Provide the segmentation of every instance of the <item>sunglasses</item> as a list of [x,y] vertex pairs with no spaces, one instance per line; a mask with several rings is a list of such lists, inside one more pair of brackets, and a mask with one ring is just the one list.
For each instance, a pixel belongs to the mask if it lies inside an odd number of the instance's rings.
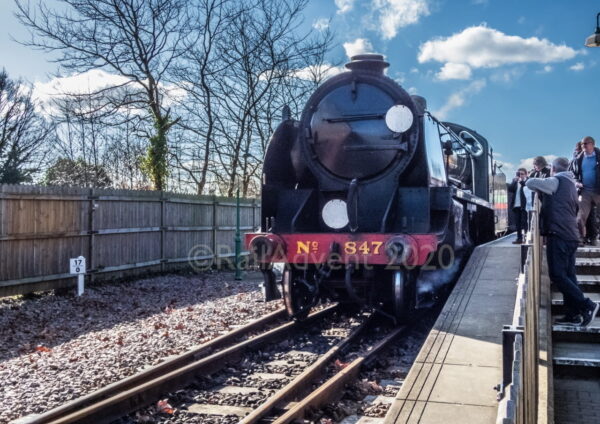
[[589,142],[583,142],[582,144],[584,145],[593,144],[595,143]]

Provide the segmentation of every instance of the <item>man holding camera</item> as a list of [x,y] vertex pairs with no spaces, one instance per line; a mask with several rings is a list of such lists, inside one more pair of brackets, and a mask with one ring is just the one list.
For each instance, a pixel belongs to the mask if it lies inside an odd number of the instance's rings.
[[508,191],[513,194],[511,204],[511,208],[514,214],[517,233],[517,238],[512,244],[523,244],[523,233],[527,232],[528,224],[527,204],[528,200],[528,196],[526,195],[525,184],[527,180],[527,170],[523,168],[519,168],[515,177],[509,186]]

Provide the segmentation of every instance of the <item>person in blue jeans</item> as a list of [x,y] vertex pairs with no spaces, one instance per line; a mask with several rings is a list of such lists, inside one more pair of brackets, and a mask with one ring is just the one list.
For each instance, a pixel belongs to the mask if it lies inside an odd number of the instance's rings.
[[542,205],[540,217],[540,226],[541,234],[546,236],[546,248],[549,276],[552,282],[563,295],[566,312],[565,316],[557,320],[555,324],[588,326],[592,321],[600,309],[600,305],[585,297],[578,284],[576,276],[575,257],[580,238],[577,219],[578,207],[578,198],[576,184],[573,174],[567,170],[569,166],[569,159],[560,156],[552,162],[551,177],[547,178],[531,178],[527,180],[526,185],[529,189],[540,193]]
[[581,190],[581,199],[579,203],[578,222],[582,243],[596,244],[596,236],[595,231],[589,235],[586,227],[586,223],[591,212],[594,207],[600,207],[600,149],[595,146],[595,141],[591,136],[587,136],[582,139],[582,151],[573,161],[571,165],[576,182],[577,187]]

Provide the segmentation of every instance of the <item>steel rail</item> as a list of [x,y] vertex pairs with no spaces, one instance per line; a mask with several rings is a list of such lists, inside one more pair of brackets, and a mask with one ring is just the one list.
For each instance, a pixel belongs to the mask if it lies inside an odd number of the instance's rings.
[[272,424],[286,424],[305,417],[305,413],[311,409],[319,408],[338,399],[343,393],[343,389],[348,383],[357,378],[362,367],[370,361],[392,342],[396,338],[408,327],[399,327],[386,336],[365,353],[354,360],[347,366],[342,369],[334,376],[328,380],[307,396],[296,404],[283,415],[276,419]]
[[374,316],[374,313],[369,313],[364,321],[354,329],[344,338],[331,348],[314,363],[306,369],[289,383],[248,415],[241,420],[238,424],[252,424],[257,423],[264,418],[274,409],[280,405],[290,400],[304,391],[324,372],[326,368],[337,355],[347,346],[357,338],[370,323]]
[[293,329],[304,324],[320,319],[334,311],[338,305],[334,305],[311,314],[303,322],[288,322],[264,333],[211,354],[215,349],[222,348],[233,341],[282,318],[285,314],[284,310],[279,310],[202,345],[195,349],[139,373],[39,415],[21,418],[19,424],[72,423],[97,423],[110,422],[151,403],[175,388],[187,385],[200,373],[207,371],[213,372],[219,369],[229,360],[238,356],[246,350],[258,347],[270,341],[284,336]]

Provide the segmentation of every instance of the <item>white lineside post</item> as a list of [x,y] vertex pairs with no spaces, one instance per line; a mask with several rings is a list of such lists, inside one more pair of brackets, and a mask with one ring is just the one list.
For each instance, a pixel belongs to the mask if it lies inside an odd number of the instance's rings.
[[77,275],[78,282],[77,287],[77,296],[81,296],[84,292],[84,277],[86,270],[86,259],[82,256],[78,256],[80,257],[70,259],[70,274]]

